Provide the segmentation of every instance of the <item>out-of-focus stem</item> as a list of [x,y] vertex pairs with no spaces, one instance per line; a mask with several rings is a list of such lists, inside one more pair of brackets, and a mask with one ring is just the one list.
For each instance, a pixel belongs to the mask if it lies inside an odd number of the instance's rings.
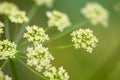
[[9,31],[9,21],[7,16],[5,16],[5,35],[6,39],[10,40]]
[[19,79],[15,65],[14,61],[11,59],[9,59],[10,66],[13,78],[13,80],[19,80]]
[[38,7],[35,3],[28,13],[28,15],[29,21],[26,23],[25,23],[22,25],[17,37],[15,41],[16,43],[20,43],[19,42],[21,39],[25,31],[25,28],[29,23],[37,11],[39,7],[39,5]]
[[50,80],[45,77],[41,75],[37,72],[35,71],[27,65],[20,59],[17,59],[20,63],[28,69],[33,73],[44,80]]
[[9,60],[5,60],[1,67],[0,68],[1,71],[6,65],[8,61]]
[[73,46],[73,44],[68,44],[70,45],[63,45],[51,48],[49,49],[51,50],[62,49],[68,48]]
[[13,41],[15,41],[17,34],[18,28],[18,24],[16,24],[15,31],[14,32]]

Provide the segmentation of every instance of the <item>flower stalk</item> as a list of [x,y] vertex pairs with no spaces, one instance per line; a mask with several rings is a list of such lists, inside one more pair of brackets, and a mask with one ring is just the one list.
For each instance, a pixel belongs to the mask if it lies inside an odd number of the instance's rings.
[[69,44],[67,45],[63,45],[51,48],[49,49],[51,50],[64,49],[68,48],[73,47],[73,44]]
[[5,67],[8,62],[8,60],[5,60],[1,67],[0,66],[0,70],[1,70]]
[[30,67],[24,63],[21,59],[17,59],[21,64],[33,73],[39,77],[45,80],[49,80],[47,78],[41,75]]
[[5,33],[6,39],[10,40],[9,31],[9,21],[7,16],[5,16]]
[[29,18],[28,22],[23,24],[21,27],[21,29],[20,29],[17,37],[15,41],[16,43],[20,43],[19,42],[21,39],[25,31],[25,28],[29,23],[37,11],[39,7],[35,4],[34,4],[30,10],[28,14],[28,18]]
[[13,80],[19,80],[19,79],[16,68],[15,63],[16,62],[11,59],[9,59],[10,66],[13,77]]
[[14,32],[13,41],[15,41],[17,34],[18,29],[18,27],[19,29],[18,24],[16,24],[15,31]]

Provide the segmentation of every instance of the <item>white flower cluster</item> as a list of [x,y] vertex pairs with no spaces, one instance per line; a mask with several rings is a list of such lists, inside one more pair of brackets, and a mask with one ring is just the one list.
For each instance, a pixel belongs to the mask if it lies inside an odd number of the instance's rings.
[[50,61],[55,59],[53,57],[48,50],[48,48],[43,47],[41,43],[40,45],[35,46],[35,48],[29,48],[28,46],[27,53],[28,51],[27,55],[28,59],[27,57],[27,64],[30,66],[36,67],[34,68],[39,72],[41,72],[41,70],[50,66],[51,66]]
[[9,16],[10,21],[16,23],[21,23],[28,22],[28,17],[26,17],[26,12],[24,11],[18,11],[14,12],[11,12],[11,14]]
[[5,26],[4,25],[0,20],[0,34],[3,33],[3,29],[1,29]]
[[1,71],[0,72],[0,80],[12,80],[12,78],[7,75],[3,75],[5,74]]
[[25,11],[20,11],[16,5],[12,3],[6,2],[2,2],[4,3],[0,3],[0,14],[7,15],[9,18],[11,22],[18,23],[23,23],[28,21],[28,17],[26,15]]
[[48,7],[51,7],[53,4],[54,0],[34,0],[34,3],[35,1],[36,5],[40,6],[45,5]]
[[23,37],[28,39],[29,42],[33,42],[35,44],[42,43],[46,41],[47,40],[49,40],[49,38],[47,34],[45,34],[45,32],[43,28],[39,28],[38,26],[34,25],[32,26],[30,26],[26,27],[26,32],[27,30],[26,34],[25,32]]
[[57,71],[56,67],[52,66],[51,61],[52,60],[54,60],[54,58],[50,52],[49,53],[48,48],[43,47],[42,44],[38,44],[40,45],[35,45],[35,48],[28,48],[27,51],[27,58],[28,56],[27,60],[27,64],[32,67],[35,67],[35,70],[39,72],[43,72],[43,75],[51,80],[68,80],[69,78],[68,74],[65,70],[65,69],[62,68],[64,67],[60,67]]
[[92,31],[89,29],[78,29],[80,30],[73,31],[72,35],[71,33],[72,38],[72,42],[74,42],[75,49],[76,48],[83,48],[87,50],[87,52],[91,52],[90,53],[94,50],[92,49],[95,48],[98,42],[98,38],[97,40],[96,36],[93,35],[93,31]]
[[15,4],[7,2],[2,2],[4,3],[0,3],[0,14],[10,15],[12,11],[13,12],[18,11],[18,8]]
[[53,66],[51,67],[43,73],[43,74],[51,80],[69,80],[69,78],[68,74],[63,67],[59,67],[57,71],[56,67]]
[[17,45],[13,42],[12,44],[11,42],[7,40],[2,40],[4,41],[0,41],[0,60],[11,58],[15,58],[15,54],[17,53],[16,46]]
[[67,15],[67,14],[60,12],[56,10],[51,11],[53,12],[48,12],[46,13],[49,20],[48,21],[48,26],[51,27],[57,27],[59,31],[63,31],[63,29],[64,29],[71,26],[71,23]]
[[107,11],[107,10],[104,9],[100,4],[93,2],[94,3],[89,3],[86,5],[87,6],[81,9],[82,14],[84,14],[86,18],[88,18],[93,25],[98,25],[96,24],[100,23],[105,27],[109,26],[108,25],[108,19],[109,15]]

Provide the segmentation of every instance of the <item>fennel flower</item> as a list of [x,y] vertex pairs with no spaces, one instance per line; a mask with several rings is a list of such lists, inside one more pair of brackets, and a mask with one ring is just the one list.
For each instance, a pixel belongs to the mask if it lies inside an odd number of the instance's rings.
[[0,3],[0,14],[8,15],[12,13],[10,12],[13,12],[18,11],[18,7],[14,4],[9,2],[2,2],[4,3]]
[[84,48],[87,52],[92,53],[94,47],[95,48],[97,46],[98,40],[94,34],[93,36],[93,31],[89,29],[78,29],[80,30],[73,31],[71,35],[72,37],[72,42],[73,42],[76,49],[80,48]]
[[16,46],[17,45],[13,42],[12,44],[11,42],[7,40],[2,40],[4,41],[0,41],[0,60],[11,58],[15,58],[15,54],[17,53]]
[[45,34],[45,30],[42,28],[35,25],[31,26],[27,26],[26,29],[27,32],[23,34],[25,35],[23,36],[25,39],[26,37],[29,42],[34,42],[32,43],[37,44],[45,42],[47,40],[49,40],[49,38],[47,34]]
[[66,28],[71,26],[71,23],[67,15],[67,14],[60,12],[56,10],[55,10],[51,12],[48,12],[46,13],[48,18],[48,26],[51,27],[58,27],[56,28],[60,31],[62,31]]
[[108,22],[109,14],[107,10],[99,4],[94,2],[93,3],[89,3],[86,5],[87,6],[81,9],[81,13],[84,14],[85,17],[94,25],[96,25],[100,23],[101,24],[105,27],[109,26],[108,25]]
[[11,12],[11,14],[9,16],[10,21],[14,23],[21,23],[28,22],[28,17],[26,15],[25,11],[14,11],[16,12]]

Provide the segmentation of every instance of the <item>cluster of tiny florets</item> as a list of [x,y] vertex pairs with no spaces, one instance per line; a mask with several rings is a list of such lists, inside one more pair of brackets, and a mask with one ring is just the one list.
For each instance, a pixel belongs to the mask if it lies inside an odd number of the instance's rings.
[[26,16],[26,12],[24,11],[20,11],[16,5],[12,3],[6,2],[2,2],[4,3],[0,3],[0,14],[6,15],[10,20],[11,22],[16,23],[23,23],[28,21],[28,17]]
[[40,6],[45,5],[48,7],[51,7],[53,4],[54,0],[34,0],[34,3],[35,1],[36,5]]
[[68,80],[69,78],[68,74],[65,70],[65,69],[62,68],[64,67],[60,67],[57,71],[56,67],[55,67],[51,64],[51,60],[54,60],[54,58],[50,52],[49,53],[48,48],[43,47],[42,44],[38,44],[40,45],[35,45],[35,48],[31,47],[33,48],[29,48],[28,46],[27,53],[27,58],[28,56],[27,60],[27,64],[32,67],[34,67],[36,71],[41,72],[43,72],[43,75],[51,80]]
[[26,12],[24,11],[15,11],[17,12],[12,12],[9,16],[10,21],[16,23],[21,23],[28,22],[28,18],[26,16]]
[[1,71],[0,72],[0,80],[12,80],[12,78],[7,75],[3,75],[5,74]]
[[68,74],[64,68],[63,67],[59,67],[57,70],[56,67],[53,66],[51,67],[43,73],[44,75],[45,76],[49,78],[51,80],[69,80],[69,78]]
[[0,41],[0,60],[11,58],[15,58],[15,54],[17,53],[16,46],[17,45],[13,42],[12,44],[11,42],[7,40],[2,40],[4,41]]
[[4,25],[0,20],[0,34],[3,33],[3,29]]
[[55,10],[51,12],[47,12],[48,22],[48,26],[51,27],[57,27],[59,31],[63,31],[65,28],[70,27],[71,23],[67,15],[67,14],[60,12],[56,10]]
[[25,32],[23,37],[28,39],[29,42],[34,42],[32,43],[37,44],[45,42],[47,40],[49,40],[49,38],[47,34],[45,34],[45,30],[42,28],[35,25],[31,26],[26,27],[26,32],[27,30],[26,34]]
[[89,29],[78,29],[80,30],[73,31],[72,35],[71,33],[72,39],[73,44],[74,43],[75,48],[83,48],[87,50],[87,52],[91,52],[90,53],[94,50],[92,49],[95,48],[98,42],[98,38],[97,40],[96,36],[93,35],[93,31]]
[[51,66],[51,62],[50,64],[51,60],[55,60],[54,59],[52,55],[51,53],[50,55],[50,51],[49,53],[48,48],[43,47],[41,43],[40,45],[36,45],[35,48],[29,48],[28,46],[27,53],[28,51],[27,55],[28,59],[27,57],[27,64],[30,66],[35,67],[35,69],[39,72],[41,72],[41,70],[46,68],[50,66]]
[[12,13],[10,12],[14,12],[18,11],[18,8],[15,4],[7,2],[2,2],[4,3],[0,3],[0,14],[9,15]]
[[109,26],[108,25],[108,19],[109,15],[107,11],[108,10],[105,10],[100,4],[93,2],[95,3],[89,3],[86,5],[87,6],[81,9],[82,14],[84,14],[86,18],[88,18],[90,22],[94,25],[98,25],[96,24],[100,23],[105,27]]

